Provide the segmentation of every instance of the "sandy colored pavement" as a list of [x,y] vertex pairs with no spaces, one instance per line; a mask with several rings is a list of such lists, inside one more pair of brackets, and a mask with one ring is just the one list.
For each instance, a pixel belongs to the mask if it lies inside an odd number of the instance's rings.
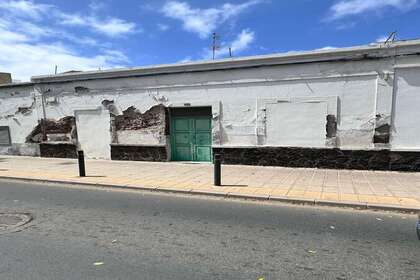
[[337,170],[300,168],[242,166],[224,165],[222,169],[222,187],[213,187],[213,165],[206,163],[184,163],[166,162],[162,163],[95,160],[86,160],[87,177],[82,178],[78,176],[78,169],[77,160],[11,156],[0,156],[0,177],[46,180],[74,183],[85,183],[167,191],[172,191],[244,197],[255,197],[260,199],[309,201],[322,202],[335,202],[345,204],[359,204],[420,209],[420,173],[409,173],[382,171]]

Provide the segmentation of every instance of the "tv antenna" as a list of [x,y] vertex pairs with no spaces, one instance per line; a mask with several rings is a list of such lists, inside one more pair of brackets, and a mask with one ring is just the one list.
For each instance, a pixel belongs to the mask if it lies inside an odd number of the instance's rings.
[[213,44],[212,45],[212,50],[213,60],[215,60],[216,52],[218,49],[219,51],[220,45],[219,47],[218,41],[220,37],[219,36],[215,31],[212,35]]
[[391,42],[391,43],[395,41],[396,37],[397,31],[392,31],[394,32],[391,32],[387,39],[386,39],[384,43],[385,45]]

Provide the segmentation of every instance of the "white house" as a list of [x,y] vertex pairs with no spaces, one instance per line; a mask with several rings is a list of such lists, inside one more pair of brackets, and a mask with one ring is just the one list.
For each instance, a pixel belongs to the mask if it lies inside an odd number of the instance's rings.
[[420,171],[420,39],[346,48],[301,52],[134,68],[99,71],[78,72],[32,77],[31,82],[0,85],[0,154],[9,154],[54,157],[75,157],[77,149],[82,149],[87,157],[120,160],[185,161],[211,161],[213,153],[221,153],[225,163],[309,167],[370,169]]

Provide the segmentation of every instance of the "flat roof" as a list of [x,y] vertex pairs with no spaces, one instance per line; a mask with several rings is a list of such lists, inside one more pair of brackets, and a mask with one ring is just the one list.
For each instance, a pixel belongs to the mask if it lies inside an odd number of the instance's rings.
[[97,79],[104,79],[130,77],[193,72],[223,70],[254,67],[265,66],[294,64],[298,63],[325,62],[339,60],[343,60],[362,59],[372,57],[378,58],[399,55],[420,53],[420,39],[383,43],[378,43],[366,45],[342,48],[320,49],[309,51],[297,51],[275,54],[221,59],[215,60],[156,65],[141,67],[126,68],[105,70],[73,72],[51,75],[32,76],[31,81],[35,83],[47,83],[77,81]]

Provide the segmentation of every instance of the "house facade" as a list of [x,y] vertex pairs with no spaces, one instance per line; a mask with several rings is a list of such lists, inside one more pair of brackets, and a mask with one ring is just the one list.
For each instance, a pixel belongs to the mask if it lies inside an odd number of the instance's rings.
[[281,166],[420,171],[420,39],[346,48],[281,54],[114,70],[79,72],[32,77],[31,82],[0,85],[0,154],[52,157],[76,157],[76,150],[83,149],[87,157],[113,160],[188,161],[210,162],[214,153],[221,153],[225,163]]

